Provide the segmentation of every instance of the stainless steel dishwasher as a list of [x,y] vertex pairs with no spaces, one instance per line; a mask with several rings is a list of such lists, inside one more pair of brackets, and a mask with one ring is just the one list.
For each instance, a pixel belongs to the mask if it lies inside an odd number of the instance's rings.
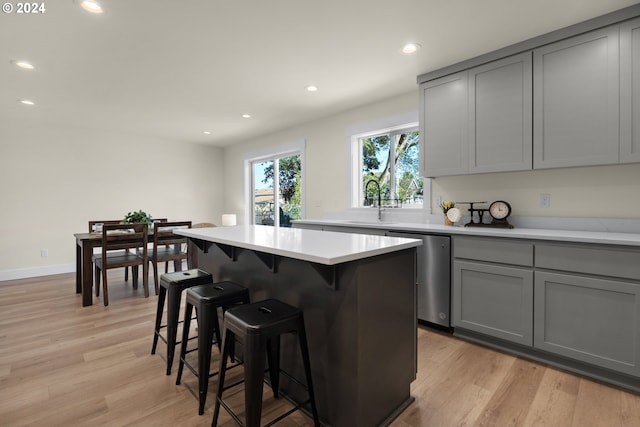
[[419,234],[408,232],[393,231],[388,233],[389,236],[413,238],[422,240],[424,244],[417,248],[417,306],[418,320],[446,328],[450,330],[451,326],[450,315],[451,310],[450,299],[451,243],[449,236]]

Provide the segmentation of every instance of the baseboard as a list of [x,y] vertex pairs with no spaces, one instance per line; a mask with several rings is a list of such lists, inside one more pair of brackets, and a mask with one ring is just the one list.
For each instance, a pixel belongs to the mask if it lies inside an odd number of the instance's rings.
[[76,267],[75,264],[59,264],[61,265],[56,265],[10,270],[0,271],[0,282],[11,280],[45,276],[50,275],[74,272]]

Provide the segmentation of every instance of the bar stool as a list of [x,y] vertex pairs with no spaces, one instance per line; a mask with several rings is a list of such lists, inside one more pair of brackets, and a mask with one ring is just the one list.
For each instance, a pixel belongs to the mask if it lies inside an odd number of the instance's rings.
[[[155,354],[158,342],[158,338],[162,339],[167,345],[167,360],[166,375],[170,375],[175,352],[177,332],[182,291],[193,286],[213,283],[212,274],[199,269],[190,269],[190,270],[166,273],[161,276],[154,333],[154,337],[151,354]],[[165,326],[161,324],[164,307],[165,299],[167,299],[167,322]],[[160,333],[161,329],[166,327],[166,338]]]
[[[176,385],[180,384],[184,365],[198,378],[199,386],[199,415],[203,414],[205,405],[209,379],[219,373],[210,374],[210,368],[213,338],[215,334],[215,342],[219,348],[221,343],[217,309],[222,308],[223,312],[237,304],[249,304],[249,292],[247,288],[233,282],[226,281],[205,285],[195,286],[187,290],[181,347]],[[198,347],[187,351],[192,311],[195,306],[198,329]],[[186,360],[186,354],[198,350],[198,371]]]
[[236,385],[224,387],[227,360],[236,340],[243,344],[244,358],[244,370],[246,427],[259,427],[261,415],[264,375],[265,353],[268,359],[269,371],[274,398],[278,397],[280,372],[290,377],[293,381],[299,382],[279,368],[280,336],[286,333],[297,333],[305,372],[309,399],[268,423],[270,425],[286,417],[306,404],[310,404],[315,427],[320,426],[313,389],[307,341],[302,311],[276,299],[266,300],[233,308],[227,311],[224,316],[224,334],[219,373],[219,380],[212,426],[216,427],[221,404],[237,423],[242,425],[239,419],[222,399],[223,391]]

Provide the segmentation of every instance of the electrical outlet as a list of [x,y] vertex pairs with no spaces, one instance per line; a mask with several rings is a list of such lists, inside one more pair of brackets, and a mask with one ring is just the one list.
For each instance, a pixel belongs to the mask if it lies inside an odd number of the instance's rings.
[[41,257],[48,257],[48,249],[41,249]]
[[548,193],[540,193],[539,204],[541,208],[549,208],[550,206],[550,194]]
[[441,206],[442,202],[442,196],[436,196],[435,200],[436,204],[437,207]]

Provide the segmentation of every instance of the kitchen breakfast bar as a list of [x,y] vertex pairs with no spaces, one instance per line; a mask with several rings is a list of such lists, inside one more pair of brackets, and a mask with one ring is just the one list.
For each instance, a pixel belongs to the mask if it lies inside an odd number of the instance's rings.
[[[189,237],[198,250],[198,267],[211,273],[216,281],[230,280],[249,288],[252,302],[274,297],[303,310],[308,339],[316,402],[323,425],[339,427],[366,427],[387,425],[412,402],[409,386],[416,376],[416,248],[422,241],[413,239],[264,226],[238,226],[179,230],[175,233]],[[283,370],[299,379],[304,378],[295,336],[282,338],[281,363]],[[283,375],[280,382],[283,393],[295,401],[306,401],[306,391]]]

